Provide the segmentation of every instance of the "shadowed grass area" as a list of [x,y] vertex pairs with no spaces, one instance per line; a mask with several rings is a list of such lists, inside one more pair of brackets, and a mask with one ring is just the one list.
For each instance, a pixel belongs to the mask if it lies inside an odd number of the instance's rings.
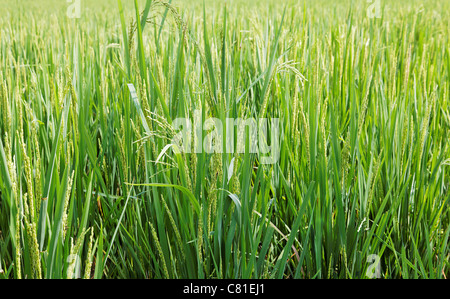
[[[450,274],[449,256],[450,188],[450,100],[450,9],[448,1],[382,1],[374,17],[367,13],[371,4],[364,1],[194,1],[116,1],[81,2],[79,18],[75,17],[77,2],[33,1],[0,1],[5,10],[0,19],[0,278],[448,278]],[[251,128],[232,125],[226,119],[278,120],[278,131],[269,126],[267,140],[257,139],[258,152],[252,151]],[[193,141],[183,152],[174,143],[182,128],[175,123],[182,118],[204,126],[188,132]],[[231,151],[215,152],[204,146],[211,136],[215,144],[231,144]],[[207,122],[212,120],[223,125],[223,134],[214,135],[216,127]],[[272,163],[264,163],[273,154]]]

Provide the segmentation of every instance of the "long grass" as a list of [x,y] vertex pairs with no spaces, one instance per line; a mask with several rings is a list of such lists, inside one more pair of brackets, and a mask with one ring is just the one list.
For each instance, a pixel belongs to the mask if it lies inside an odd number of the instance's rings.
[[[266,1],[247,3],[243,1],[128,1],[84,3],[78,20],[66,16],[67,5],[45,1],[15,3],[0,18],[0,278],[371,278],[373,273],[382,278],[448,278],[450,274],[449,226],[450,218],[450,106],[450,9],[448,1],[383,1],[380,19],[367,17],[367,1]],[[245,153],[178,152],[171,142],[178,132],[172,124],[177,117],[204,120],[213,117],[225,123],[227,118],[280,119],[279,157],[275,164],[261,164],[263,155],[251,153],[249,139],[238,145],[239,130],[233,126],[235,146],[244,146]],[[192,132],[201,141],[210,131]]]

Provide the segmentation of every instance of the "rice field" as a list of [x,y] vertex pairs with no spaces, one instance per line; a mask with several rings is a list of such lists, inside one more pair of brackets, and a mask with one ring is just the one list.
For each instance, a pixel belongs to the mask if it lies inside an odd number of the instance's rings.
[[195,1],[123,0],[107,1],[1,0],[0,29],[0,279],[71,278],[257,279],[316,278],[346,279],[397,278],[447,279],[450,275],[450,96],[450,2],[445,0],[415,0],[333,1],[329,0]]

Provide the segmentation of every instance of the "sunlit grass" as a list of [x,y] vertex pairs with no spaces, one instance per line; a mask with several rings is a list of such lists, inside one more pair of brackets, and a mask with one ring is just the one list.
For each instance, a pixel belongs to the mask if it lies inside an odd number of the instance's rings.
[[[449,1],[383,1],[380,19],[367,17],[367,1],[260,1],[246,5],[245,1],[170,1],[116,1],[82,5],[80,19],[67,17],[69,3],[48,1],[15,2],[0,18],[0,278],[372,278],[375,254],[379,261],[380,278],[449,278],[450,123],[449,96],[450,82]],[[250,143],[245,141],[246,153],[184,153],[170,145],[177,132],[172,125],[176,118],[194,119],[196,111],[201,111],[200,120],[215,119],[263,118],[280,120],[280,155],[275,164],[261,164],[262,155],[249,153]],[[128,84],[134,84],[138,98],[132,99]]]

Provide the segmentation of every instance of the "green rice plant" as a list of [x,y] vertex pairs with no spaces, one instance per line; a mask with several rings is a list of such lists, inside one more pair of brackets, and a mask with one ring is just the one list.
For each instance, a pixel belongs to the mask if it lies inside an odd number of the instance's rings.
[[[445,0],[419,1],[383,1],[382,10],[371,13],[366,1],[228,1],[224,3],[212,1],[145,0],[85,3],[78,19],[69,9],[71,4],[45,0],[17,2],[0,17],[0,262],[0,278],[338,278],[449,278],[449,223],[450,112],[449,107],[450,74],[449,5]],[[278,120],[278,129],[257,140],[258,151],[253,151],[252,125],[238,126],[236,120]],[[191,142],[184,149],[177,138],[188,123],[178,126],[180,119],[189,121],[192,128],[187,134]],[[269,148],[276,158],[267,164],[268,152]]]

